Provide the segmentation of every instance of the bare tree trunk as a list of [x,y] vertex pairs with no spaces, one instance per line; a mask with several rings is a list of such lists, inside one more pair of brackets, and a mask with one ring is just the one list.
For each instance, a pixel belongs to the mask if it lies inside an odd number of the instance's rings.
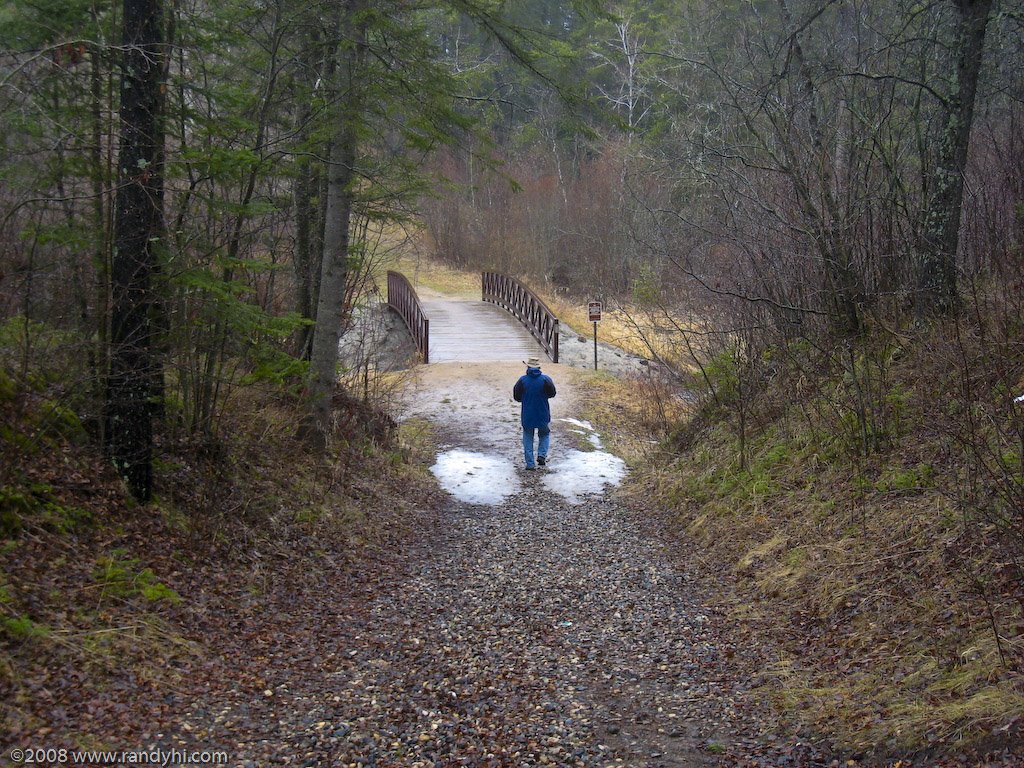
[[[89,150],[92,179],[94,243],[93,247],[94,295],[93,321],[97,344],[90,350],[91,368],[94,373],[97,399],[105,396],[108,357],[110,293],[109,286],[111,268],[110,255],[110,233],[106,208],[107,176],[103,151],[103,77],[101,57],[103,48],[94,42],[90,47],[91,145]],[[101,425],[100,441],[105,442],[103,431],[106,425]],[[93,9],[93,23],[97,24],[97,12]]]
[[137,500],[147,502],[152,494],[151,325],[152,291],[150,283],[155,267],[155,240],[162,230],[160,206],[162,183],[158,170],[162,64],[162,0],[124,0],[123,45],[120,118],[121,126],[114,238],[115,249],[112,267],[112,309],[110,365],[107,394],[106,450]]
[[919,318],[936,313],[945,313],[955,310],[958,304],[957,281],[957,261],[964,187],[964,172],[966,167],[978,81],[983,58],[986,33],[991,14],[992,0],[953,0],[959,15],[956,46],[956,75],[952,93],[945,102],[945,127],[932,177],[931,197],[925,207],[922,234],[923,241],[917,267],[917,314]]
[[363,85],[359,80],[366,51],[366,21],[363,13],[363,0],[348,0],[341,5],[341,40],[339,44],[337,77],[338,87],[336,130],[329,155],[326,213],[320,283],[311,353],[310,390],[312,429],[310,433],[316,448],[325,449],[330,428],[330,403],[337,379],[338,346],[341,337],[348,266],[353,195],[354,166],[358,147],[358,131],[362,108],[361,99]]
[[[293,200],[296,231],[296,238],[293,265],[296,287],[295,308],[302,318],[312,320],[314,316],[313,307],[311,266],[312,266],[312,226],[314,218],[312,207],[313,197],[313,180],[309,160],[305,158],[299,158],[293,189]],[[299,329],[296,346],[299,356],[308,359],[311,327],[305,326]]]
[[[296,287],[295,308],[301,317],[310,321],[315,320],[316,296],[315,286],[320,272],[320,258],[316,248],[319,243],[313,228],[320,223],[319,210],[314,210],[313,203],[319,182],[312,163],[310,141],[310,124],[313,115],[312,98],[316,90],[324,46],[318,34],[310,33],[304,43],[301,64],[302,72],[309,95],[300,108],[297,118],[296,131],[300,152],[296,160],[296,174],[293,186],[293,200],[296,234],[293,267]],[[302,326],[296,335],[296,352],[303,359],[310,359],[313,326]],[[326,72],[324,77],[330,77],[332,73]]]

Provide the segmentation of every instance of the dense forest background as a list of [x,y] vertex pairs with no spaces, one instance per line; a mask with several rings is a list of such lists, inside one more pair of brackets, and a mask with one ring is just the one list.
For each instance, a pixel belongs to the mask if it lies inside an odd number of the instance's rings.
[[[539,287],[576,296],[663,306],[675,318],[726,331],[715,344],[740,338],[748,366],[777,341],[847,337],[959,307],[961,296],[982,288],[1012,316],[1015,282],[992,294],[992,277],[1013,276],[1020,256],[1021,199],[1021,11],[1014,3],[133,3],[149,41],[122,40],[123,9],[98,3],[4,3],[3,308],[9,334],[21,334],[23,376],[34,345],[43,343],[34,322],[77,338],[81,372],[73,390],[97,397],[97,420],[111,363],[120,366],[124,320],[138,289],[155,400],[167,424],[194,433],[215,431],[219,403],[236,381],[224,369],[244,369],[250,377],[281,381],[301,373],[303,359],[333,371],[335,338],[339,331],[317,313],[340,315],[377,286],[366,274],[383,249],[382,234],[424,223],[434,254],[456,266],[487,267],[529,278]],[[137,185],[160,214],[145,224],[144,268],[132,268],[117,208]],[[118,143],[132,138],[122,94],[151,100],[148,156],[119,171]],[[127,89],[122,67],[154,94]],[[339,259],[337,270],[323,270],[324,252]],[[316,329],[332,326],[316,353]],[[323,294],[323,274],[341,275]]]
[[[163,3],[4,3],[2,306],[25,376],[41,345],[57,344],[81,365],[69,393],[93,400],[93,419],[115,458],[148,437],[120,434],[155,406],[164,425],[192,434],[215,432],[219,403],[243,378],[277,383],[307,376],[322,426],[324,393],[333,386],[338,338],[350,307],[378,289],[372,267],[402,228],[450,264],[511,272],[555,293],[661,308],[682,337],[669,346],[706,359],[727,350],[755,381],[767,348],[801,339],[822,347],[960,308],[966,295],[980,297],[1001,318],[1017,315],[1021,219],[1021,9],[1011,2],[628,3],[605,7],[560,2],[415,4]],[[122,382],[125,372],[144,370],[149,383]],[[119,458],[129,476],[138,457]],[[696,323],[709,334],[691,338]]]
[[[315,451],[327,451],[354,428],[389,429],[355,403],[369,388],[336,388],[339,349],[354,308],[380,297],[382,265],[414,252],[465,270],[492,269],[518,276],[544,295],[578,303],[598,297],[624,314],[664,377],[650,398],[670,400],[683,387],[700,401],[681,425],[661,414],[648,425],[677,458],[709,438],[728,452],[731,471],[744,473],[746,500],[762,498],[765,460],[797,462],[807,481],[835,466],[849,467],[849,514],[822,506],[812,527],[832,538],[869,536],[865,498],[903,499],[941,490],[941,512],[919,517],[972,598],[966,637],[986,633],[984,661],[957,692],[1002,691],[968,718],[1005,723],[1019,698],[1024,570],[1024,7],[1016,0],[799,0],[600,2],[452,0],[448,2],[232,0],[211,4],[194,0],[4,0],[0,19],[0,400],[22,427],[0,425],[5,454],[0,484],[20,483],[15,452],[31,453],[47,433],[102,446],[138,500],[151,499],[160,451],[174,445],[214,453],[237,423],[224,418],[228,401],[241,392],[279,398],[304,414],[300,434]],[[723,491],[724,476],[669,489],[664,473],[649,480],[655,499],[681,507]],[[751,520],[728,524],[769,526],[755,502]],[[935,562],[912,566],[922,580]],[[662,457],[677,483],[683,470]],[[821,610],[843,612],[846,598]]]

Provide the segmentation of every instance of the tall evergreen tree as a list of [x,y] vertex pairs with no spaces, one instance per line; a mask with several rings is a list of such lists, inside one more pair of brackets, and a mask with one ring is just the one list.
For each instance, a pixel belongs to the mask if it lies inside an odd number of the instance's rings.
[[346,285],[348,274],[355,166],[359,145],[365,88],[363,67],[367,51],[366,39],[368,20],[363,0],[347,0],[340,4],[339,28],[341,32],[336,70],[338,98],[333,119],[337,128],[331,142],[328,173],[327,203],[319,297],[312,343],[310,386],[312,415],[315,428],[312,433],[319,448],[325,447],[330,417],[330,400],[337,378],[338,346],[341,337]]
[[162,179],[159,173],[161,96],[163,75],[162,0],[123,0],[123,57],[121,67],[120,141],[115,212],[110,369],[107,392],[106,431],[107,451],[137,501],[148,502],[152,493],[152,391],[151,314],[153,302],[151,279],[156,268],[158,241],[162,228]]

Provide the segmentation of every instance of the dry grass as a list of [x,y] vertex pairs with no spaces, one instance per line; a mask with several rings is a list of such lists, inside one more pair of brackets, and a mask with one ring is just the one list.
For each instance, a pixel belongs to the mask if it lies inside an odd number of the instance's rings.
[[630,465],[639,466],[649,459],[659,448],[670,425],[686,417],[687,407],[664,382],[641,379],[621,379],[604,371],[578,371],[579,399],[583,405],[581,413],[584,418],[593,423],[607,440],[607,445]]
[[447,295],[462,298],[481,298],[481,278],[479,272],[460,271],[425,258],[411,250],[403,253],[386,264],[386,268],[400,272],[406,276],[415,288],[422,286],[434,291]]
[[[978,592],[979,574],[995,572],[990,549],[965,542],[955,483],[960,471],[943,449],[911,430],[892,450],[874,455],[854,465],[823,429],[812,437],[805,413],[774,401],[774,417],[750,442],[746,468],[738,467],[735,435],[720,422],[698,442],[667,461],[665,456],[636,473],[628,492],[640,507],[666,509],[694,541],[708,572],[733,574],[728,587],[712,582],[730,604],[733,621],[779,660],[762,692],[772,705],[848,750],[900,751],[972,742],[1010,724],[1024,709],[1021,675],[1024,616],[1020,603],[995,585],[985,597]],[[993,622],[1001,634],[998,647]]]
[[[598,326],[598,339],[639,357],[659,359],[680,370],[692,370],[693,363],[685,346],[680,341],[680,330],[690,330],[690,324],[680,318],[669,317],[663,312],[653,310],[649,311],[634,307],[622,306],[614,308],[605,308]],[[588,302],[573,301],[547,292],[534,290],[559,319],[561,325],[573,333],[586,338],[592,338],[594,324],[588,320]]]

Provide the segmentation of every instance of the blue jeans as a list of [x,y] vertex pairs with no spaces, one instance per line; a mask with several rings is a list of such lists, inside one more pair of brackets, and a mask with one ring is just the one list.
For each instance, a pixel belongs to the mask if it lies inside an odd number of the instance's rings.
[[534,433],[536,432],[539,436],[539,441],[537,451],[538,456],[546,457],[550,446],[550,428],[548,425],[538,428],[523,427],[523,445],[525,462],[527,467],[535,467],[534,450]]

